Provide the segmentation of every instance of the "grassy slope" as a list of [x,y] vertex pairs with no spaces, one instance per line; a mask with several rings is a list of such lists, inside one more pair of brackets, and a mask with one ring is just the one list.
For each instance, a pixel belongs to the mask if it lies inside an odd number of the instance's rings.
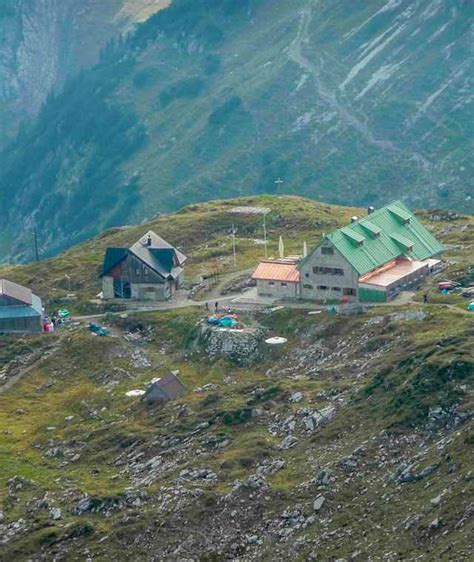
[[[221,526],[228,518],[226,498],[236,479],[247,478],[265,458],[284,458],[286,467],[268,478],[267,500],[243,498],[230,504],[239,511],[234,540],[255,533],[265,538],[259,555],[269,560],[283,555],[303,560],[314,550],[323,559],[347,557],[359,550],[361,559],[378,558],[390,550],[403,559],[417,555],[437,559],[458,558],[469,549],[469,525],[455,527],[468,507],[467,487],[472,456],[472,429],[466,423],[453,433],[424,431],[428,407],[458,403],[462,412],[472,409],[472,376],[473,372],[472,317],[435,303],[424,307],[425,320],[394,320],[389,314],[420,309],[415,305],[380,307],[361,317],[341,318],[328,314],[312,317],[301,311],[286,310],[254,318],[275,333],[288,336],[289,347],[280,355],[270,356],[246,370],[224,360],[212,363],[190,348],[202,313],[196,308],[136,315],[128,320],[116,320],[114,334],[137,321],[150,328],[149,342],[137,347],[121,338],[96,338],[82,328],[65,334],[57,350],[0,398],[0,507],[9,522],[25,517],[31,531],[0,551],[5,560],[23,560],[34,553],[48,557],[65,549],[69,560],[80,560],[86,547],[104,561],[133,548],[135,559],[146,559],[150,552],[165,558],[186,537],[185,554],[217,556],[216,551],[198,541],[204,527],[217,543]],[[109,519],[97,514],[74,516],[67,509],[85,493],[99,497],[115,497],[134,485],[134,473],[114,464],[121,453],[142,452],[147,459],[164,452],[157,443],[170,435],[184,440],[181,451],[171,448],[159,478],[146,488],[152,499],[139,508],[116,513]],[[217,257],[214,243],[221,243],[228,224],[225,210],[236,202],[217,202],[185,209],[182,213],[153,221],[154,229],[190,251],[194,275]],[[88,264],[96,268],[105,245],[131,243],[148,225],[112,232],[48,262],[11,269],[16,279],[30,279],[54,296],[54,283],[66,270],[82,281],[84,297],[94,293],[96,280],[88,271]],[[245,202],[270,206],[279,220],[272,225],[273,246],[286,225],[292,251],[301,247],[302,240],[315,241],[314,220],[344,222],[354,209],[331,208],[331,213],[316,204],[299,199],[264,198]],[[306,483],[323,467],[332,470],[334,481],[322,490],[328,503],[314,525],[292,536],[289,542],[270,539],[257,514],[270,524],[289,506],[300,505],[307,516],[318,491]],[[188,390],[210,382],[219,386],[205,393],[189,393],[177,402],[186,407],[187,415],[179,416],[176,402],[152,411],[123,396],[126,390],[143,387],[152,377],[178,367]],[[464,276],[473,257],[472,218],[451,218],[438,212],[422,212],[422,217],[449,246],[450,269]],[[277,451],[282,436],[272,436],[267,428],[277,414],[282,421],[303,407],[322,408],[333,402],[339,415],[312,438],[297,429],[299,443],[290,451]],[[180,483],[189,490],[204,489],[204,495],[176,506],[166,495],[183,468],[209,467],[219,475],[217,484]],[[56,340],[59,335],[2,339],[0,358],[6,364]],[[415,484],[394,485],[388,477],[402,461],[415,462],[418,470],[433,462],[441,465],[431,476]],[[241,265],[248,266],[262,249],[250,243],[257,225],[251,220],[247,240],[241,241]],[[242,425],[225,425],[222,414],[260,407],[258,415]],[[359,446],[365,447],[355,474],[347,473],[339,464]],[[62,508],[64,520],[52,522],[48,509],[34,509],[35,504],[47,491],[49,505]],[[13,496],[8,494],[7,480],[16,475],[33,481]],[[79,458],[47,456],[46,451],[65,445],[81,454]],[[135,367],[133,355],[138,351],[147,355],[152,367]],[[321,365],[301,354],[321,348],[326,359]],[[206,445],[209,435],[231,443],[220,450]],[[311,537],[297,552],[290,550],[296,536]],[[271,399],[256,401],[254,392],[258,387],[268,389]],[[290,404],[287,397],[296,390],[304,393],[303,403]],[[441,492],[445,494],[440,508],[431,507],[430,500]],[[437,515],[443,521],[441,531],[428,530]],[[219,249],[219,255],[230,256],[230,244]],[[212,424],[195,435],[194,430],[204,421]],[[175,528],[185,529],[183,537],[177,538]],[[450,464],[457,464],[456,472],[448,474]]]
[[[267,219],[269,256],[277,256],[279,235],[283,236],[286,255],[301,254],[304,240],[309,248],[320,240],[321,235],[347,223],[354,214],[361,215],[366,211],[359,209],[326,205],[298,197],[260,196],[213,202],[189,206],[174,214],[161,216],[141,225],[112,229],[95,238],[61,254],[57,257],[22,266],[8,265],[0,266],[0,276],[29,286],[46,300],[59,300],[72,291],[77,294],[79,300],[78,311],[89,306],[88,301],[100,291],[100,272],[105,248],[111,246],[130,246],[150,228],[182,250],[189,258],[186,274],[188,283],[198,281],[201,275],[216,272],[223,274],[254,267],[263,256],[263,245],[254,241],[263,239],[262,216],[237,215],[227,212],[236,205],[264,206],[272,210]],[[469,264],[474,263],[473,218],[442,210],[420,212],[419,217],[446,245],[445,257],[449,262],[446,277],[461,278],[467,274]],[[237,227],[237,269],[232,266],[232,245],[229,233],[232,223]],[[440,295],[433,298],[438,302],[456,303],[456,296],[444,297]],[[69,291],[66,274],[71,276],[71,291]]]
[[323,232],[336,228],[347,222],[352,215],[359,210],[322,204],[296,197],[263,196],[215,202],[190,206],[173,215],[164,215],[141,225],[111,230],[54,258],[22,266],[0,266],[0,275],[29,286],[44,298],[53,299],[64,297],[68,293],[65,273],[71,276],[72,287],[83,303],[96,295],[100,289],[99,276],[105,248],[109,246],[130,246],[148,230],[152,229],[178,247],[190,258],[186,272],[188,282],[198,280],[200,275],[215,271],[222,273],[230,272],[234,269],[231,257],[232,245],[229,233],[232,223],[237,227],[237,269],[242,270],[254,266],[264,254],[263,245],[254,242],[263,238],[262,217],[230,214],[228,210],[238,205],[256,205],[268,207],[272,211],[267,217],[269,255],[278,255],[278,236],[283,235],[287,254],[302,253],[303,241],[307,241],[308,247],[317,242]]
[[[467,405],[466,389],[472,384],[473,347],[445,349],[430,358],[433,370],[455,358],[471,364],[471,375],[442,382],[440,386],[420,388],[414,371],[399,370],[400,363],[410,354],[432,352],[440,342],[466,336],[471,321],[452,312],[443,312],[431,305],[421,334],[419,321],[393,322],[381,328],[371,328],[371,336],[393,342],[389,352],[372,360],[359,337],[368,318],[344,320],[325,315],[315,320],[296,312],[283,312],[263,321],[292,338],[288,354],[277,360],[269,358],[258,366],[244,370],[222,361],[211,365],[202,357],[184,358],[182,347],[200,314],[192,309],[171,313],[149,313],[135,318],[154,328],[152,341],[145,348],[154,368],[131,369],[128,345],[122,340],[94,338],[86,332],[74,332],[61,352],[0,398],[1,455],[0,496],[8,521],[25,516],[27,498],[40,498],[48,491],[49,504],[63,508],[64,521],[52,522],[46,508],[38,511],[30,522],[31,533],[3,550],[8,559],[19,559],[46,546],[43,532],[53,532],[53,551],[69,546],[70,525],[82,525],[88,520],[96,535],[79,543],[108,560],[136,536],[145,558],[146,544],[139,536],[157,518],[164,525],[160,533],[160,549],[175,543],[172,528],[175,523],[150,502],[122,524],[120,513],[107,520],[99,515],[73,516],[66,510],[84,493],[99,497],[113,497],[134,485],[131,477],[113,462],[136,440],[135,453],[142,451],[147,459],[160,452],[155,443],[169,436],[192,439],[186,455],[175,461],[170,452],[170,468],[145,490],[158,501],[184,468],[208,467],[219,474],[218,484],[205,487],[210,504],[188,504],[180,515],[184,531],[210,525],[214,516],[213,502],[229,492],[235,480],[247,477],[263,459],[276,456],[288,462],[284,470],[269,478],[265,514],[278,516],[288,505],[303,504],[308,515],[315,492],[298,486],[317,474],[315,464],[332,470],[336,481],[325,491],[331,516],[310,532],[315,538],[334,529],[337,539],[319,544],[320,556],[349,556],[354,550],[354,540],[340,531],[351,528],[364,555],[378,556],[392,548],[404,557],[429,550],[435,558],[455,540],[455,554],[468,549],[468,530],[453,528],[467,508],[468,498],[461,493],[469,470],[468,426],[462,426],[441,456],[434,445],[440,436],[414,431],[411,426],[426,419],[426,405],[449,404],[445,390],[450,385],[456,388],[456,401]],[[303,406],[322,408],[330,401],[324,396],[337,396],[339,415],[312,439],[299,435],[299,445],[286,453],[276,449],[281,439],[267,433],[268,413],[286,418]],[[179,367],[182,379],[189,389],[212,382],[219,388],[203,394],[190,393],[179,401],[187,410],[186,417],[176,418],[176,403],[151,412],[123,395],[126,390],[142,387],[152,376]],[[315,377],[280,372],[281,366],[293,363],[295,350],[321,344],[328,348],[340,346],[342,340],[351,340],[341,359],[329,360]],[[418,462],[421,469],[431,462],[441,462],[442,468],[429,480],[401,488],[386,482],[390,473],[404,458],[416,459],[423,441],[426,455]],[[263,413],[243,425],[225,425],[217,415],[253,406],[264,406]],[[63,464],[64,459],[44,456],[49,447],[83,441],[80,460]],[[338,464],[361,444],[366,450],[356,478],[348,478]],[[35,481],[28,489],[20,491],[15,502],[7,497],[6,480],[16,475]],[[438,514],[448,535],[432,534],[419,544],[418,536]],[[199,445],[209,435],[230,439],[231,445],[215,452]],[[400,454],[392,456],[382,436],[386,428],[403,444]],[[258,387],[279,389],[272,401],[254,402],[253,391]],[[448,487],[449,494],[439,511],[429,508],[429,500]],[[390,383],[372,388],[380,370],[391,370]],[[403,529],[402,521],[421,512],[422,517],[415,529]],[[446,476],[447,452],[460,469],[451,479]],[[304,402],[292,406],[286,399],[292,391],[304,392]],[[212,422],[202,436],[188,437],[201,422]],[[378,447],[383,443],[390,464],[382,469]],[[274,550],[269,544],[265,553],[274,560]],[[389,309],[374,311],[369,317],[393,311]],[[104,385],[112,380],[119,382],[112,390]],[[386,495],[391,497],[390,509],[385,508]],[[383,527],[370,527],[382,518]]]

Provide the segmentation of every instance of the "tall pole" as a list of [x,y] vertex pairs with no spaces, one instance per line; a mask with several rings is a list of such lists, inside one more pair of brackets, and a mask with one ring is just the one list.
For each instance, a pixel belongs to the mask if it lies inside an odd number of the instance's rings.
[[237,264],[236,259],[236,252],[235,233],[235,228],[233,223],[232,226],[232,237],[233,255],[233,264],[235,268]]
[[35,226],[33,230],[34,240],[35,258],[36,261],[39,261],[39,253],[38,246],[37,231]]
[[267,213],[263,212],[263,225],[264,243],[264,250],[265,258],[267,258],[267,240],[266,221],[266,214]]

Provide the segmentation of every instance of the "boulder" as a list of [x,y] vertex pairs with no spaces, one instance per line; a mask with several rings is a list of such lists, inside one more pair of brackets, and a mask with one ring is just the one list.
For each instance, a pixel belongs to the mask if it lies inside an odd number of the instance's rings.
[[322,508],[326,500],[326,499],[324,496],[320,495],[315,499],[313,504],[313,508],[315,512],[319,512]]
[[289,449],[293,447],[297,444],[298,440],[297,438],[296,438],[292,435],[287,435],[282,441],[279,447],[281,450],[285,450]]

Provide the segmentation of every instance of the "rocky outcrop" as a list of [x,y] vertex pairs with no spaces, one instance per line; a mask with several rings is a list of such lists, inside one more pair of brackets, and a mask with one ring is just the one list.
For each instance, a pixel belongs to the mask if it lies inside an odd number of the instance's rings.
[[201,333],[201,338],[206,353],[211,360],[223,356],[227,357],[236,363],[248,365],[257,361],[262,357],[263,351],[263,341],[265,330],[256,328],[236,329],[218,328],[203,326]]

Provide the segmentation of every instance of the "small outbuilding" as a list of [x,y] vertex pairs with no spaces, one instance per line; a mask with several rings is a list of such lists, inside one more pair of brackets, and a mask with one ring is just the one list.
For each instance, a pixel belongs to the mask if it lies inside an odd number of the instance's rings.
[[300,275],[298,269],[298,260],[289,258],[285,259],[267,259],[260,262],[253,274],[252,277],[257,283],[257,291],[259,296],[276,298],[281,299],[297,299],[299,292],[299,287]]
[[176,291],[184,286],[184,264],[187,258],[176,248],[152,231],[149,231],[139,240],[129,248],[123,248],[111,247],[107,248],[104,260],[102,274],[102,291],[104,299],[125,299],[162,301],[172,298]]
[[28,288],[4,279],[0,279],[0,333],[33,333],[42,331],[42,304],[41,299],[37,296]]
[[150,384],[147,389],[143,397],[143,401],[151,404],[154,403],[161,403],[176,399],[181,396],[186,392],[186,388],[175,374],[171,373]]

